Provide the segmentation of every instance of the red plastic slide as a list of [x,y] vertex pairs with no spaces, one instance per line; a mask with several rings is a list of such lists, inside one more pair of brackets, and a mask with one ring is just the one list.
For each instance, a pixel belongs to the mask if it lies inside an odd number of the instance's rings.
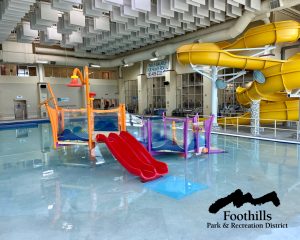
[[166,163],[158,161],[154,158],[153,157],[142,144],[138,141],[130,134],[127,132],[123,131],[120,133],[120,137],[126,141],[134,150],[135,152],[139,153],[139,156],[141,160],[150,164],[155,168],[157,173],[163,175],[167,174],[168,172],[168,166]]
[[[140,151],[134,148],[133,146],[137,146],[137,144],[140,144],[139,148],[140,147],[147,151],[135,138],[131,136],[134,140],[127,142],[125,139],[114,133],[110,133],[108,137],[102,134],[98,134],[96,137],[97,142],[104,142],[108,147],[111,152],[124,168],[134,175],[140,176],[142,182],[153,180],[160,177],[168,172],[168,168],[166,164],[156,160],[146,161],[145,155]],[[132,143],[135,141],[137,143]],[[152,157],[152,156],[148,153]]]

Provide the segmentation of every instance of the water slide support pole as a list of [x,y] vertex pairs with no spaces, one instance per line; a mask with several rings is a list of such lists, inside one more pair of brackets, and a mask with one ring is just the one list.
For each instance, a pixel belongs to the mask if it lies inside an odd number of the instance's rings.
[[211,89],[211,114],[215,116],[214,120],[213,121],[213,127],[218,126],[217,120],[218,112],[218,89],[216,85],[216,81],[218,77],[218,68],[214,66],[212,67],[211,68],[211,82],[212,80]]
[[260,134],[260,100],[252,100],[251,105],[250,112],[251,110],[251,134],[254,136],[256,136]]

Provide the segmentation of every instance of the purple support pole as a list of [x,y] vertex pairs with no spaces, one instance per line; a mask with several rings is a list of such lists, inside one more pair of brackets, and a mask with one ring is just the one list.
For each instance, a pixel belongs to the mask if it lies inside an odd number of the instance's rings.
[[146,123],[144,119],[142,119],[143,126],[142,127],[141,132],[143,141],[144,143],[146,139],[145,136],[145,130],[147,122]]
[[147,122],[148,138],[148,145],[147,149],[148,147],[148,152],[151,153],[152,151],[152,124],[150,119],[148,119]]
[[188,124],[189,120],[188,116],[185,120],[184,125],[184,157],[187,158],[188,154]]
[[210,153],[211,143],[211,134],[212,128],[214,117],[214,115],[211,115],[209,119],[205,120],[205,146],[208,150],[208,153]]
[[166,119],[165,113],[163,113],[163,118],[164,132],[164,139],[167,139],[167,132]]
[[196,126],[195,129],[194,137],[195,141],[195,153],[199,153],[199,129],[200,131],[198,121],[199,116],[198,118],[198,112],[194,118],[193,117],[193,122],[195,125]]

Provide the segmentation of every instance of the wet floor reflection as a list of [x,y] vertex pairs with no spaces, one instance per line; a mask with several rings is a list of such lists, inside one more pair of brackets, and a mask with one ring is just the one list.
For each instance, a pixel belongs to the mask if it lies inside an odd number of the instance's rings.
[[[180,201],[156,192],[146,187],[135,177],[129,174],[105,151],[105,147],[100,146],[99,150],[104,154],[105,161],[98,165],[89,156],[84,147],[65,147],[52,151],[49,135],[47,140],[47,126],[28,131],[28,137],[23,131],[22,143],[13,130],[0,132],[0,239],[152,239],[244,239],[245,233],[251,239],[297,239],[296,234],[300,229],[300,215],[299,204],[300,184],[299,145],[294,145],[213,135],[213,145],[226,151],[226,153],[209,155],[193,156],[186,160],[178,155],[160,155],[159,159],[168,163],[170,171],[169,176],[207,186],[205,190],[194,192]],[[213,215],[208,212],[209,205],[219,198],[227,195],[238,188],[245,192],[251,192],[254,196],[261,196],[271,191],[276,191],[282,204],[277,208],[269,204],[256,208],[247,204],[239,210],[230,205],[226,209],[235,212],[262,209],[271,212],[275,222],[287,222],[290,227],[286,232],[279,229],[239,230],[211,230],[206,227],[207,222],[223,221],[222,214]]]

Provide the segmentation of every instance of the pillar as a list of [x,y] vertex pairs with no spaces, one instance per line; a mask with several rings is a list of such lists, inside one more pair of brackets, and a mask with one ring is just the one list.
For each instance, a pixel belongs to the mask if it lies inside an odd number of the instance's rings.
[[125,95],[125,82],[123,78],[119,78],[118,81],[118,87],[119,99],[118,99],[120,104],[122,103],[126,104]]
[[165,86],[166,106],[166,115],[168,116],[172,116],[172,111],[177,108],[177,75],[176,71],[174,71],[175,68],[174,63],[175,63],[174,59],[176,59],[176,55],[174,55],[170,54],[168,57],[168,68],[165,72]]
[[254,137],[255,136],[259,135],[260,131],[260,100],[252,100],[251,105],[250,111],[251,113],[251,133]]
[[203,77],[203,109],[203,113],[205,116],[209,116],[211,113],[211,94],[212,83],[210,79],[204,76]]
[[166,114],[167,116],[171,116],[172,115],[172,111],[177,108],[176,103],[177,102],[176,95],[176,77],[177,75],[175,71],[174,70],[170,70],[166,72],[165,73],[165,81],[167,84],[166,86],[165,84],[166,98],[166,110],[167,108]]
[[[49,95],[48,97],[48,90],[45,88],[41,88],[41,84],[37,84],[38,97],[37,102],[38,103],[37,106],[39,106],[39,103],[44,101],[50,97]],[[39,83],[43,83],[44,81],[44,75],[45,77],[44,71],[44,67],[42,64],[38,64],[37,68]],[[42,106],[37,108],[38,116],[38,117],[43,118],[49,117],[48,116],[45,106],[44,105]]]
[[144,111],[147,107],[148,104],[147,103],[148,94],[147,89],[147,78],[145,74],[141,74],[137,76],[138,95],[138,112],[141,116],[142,115]]
[[213,126],[217,126],[218,106],[218,90],[216,86],[216,82],[218,75],[217,67],[211,67],[211,82],[212,80],[211,89],[211,114],[213,114],[215,116],[213,124]]
[[148,94],[149,96],[148,89],[148,80],[146,74],[145,75],[144,63],[142,60],[140,63],[139,70],[139,74],[137,77],[138,98],[138,113],[141,115],[143,115],[144,111],[148,106]]
[[44,66],[42,64],[38,64],[38,74],[39,82],[42,82],[40,83],[44,82],[44,75],[45,77],[44,70]]
[[147,108],[151,109],[152,114],[154,109],[153,106],[153,78],[147,78]]
[[122,68],[120,66],[118,69],[118,89],[119,97],[119,101],[120,105],[122,103],[126,104],[125,93],[125,83],[122,72]]

